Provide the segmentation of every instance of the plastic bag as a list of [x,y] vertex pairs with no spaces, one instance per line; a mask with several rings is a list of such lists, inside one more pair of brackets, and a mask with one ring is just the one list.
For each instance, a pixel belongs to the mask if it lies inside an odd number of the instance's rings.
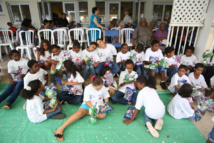
[[111,86],[113,84],[114,80],[114,75],[109,71],[103,76],[107,79],[105,80],[107,85]]
[[131,75],[127,72],[126,76],[125,74],[124,82],[131,82],[136,80],[135,76],[137,75],[133,74],[135,75]]
[[61,71],[63,67],[63,62],[61,60],[58,64],[57,62],[56,69],[56,70]]
[[169,68],[169,66],[168,66],[165,58],[164,58],[160,60],[158,65],[164,67],[165,68]]
[[91,117],[90,116],[90,121],[92,125],[96,124],[97,123],[96,116],[97,116],[99,112],[99,107],[98,109],[96,103],[94,106],[89,109],[89,113]]
[[72,86],[73,85],[66,84],[64,85],[60,88],[62,91],[69,91]]
[[153,62],[149,65],[144,65],[144,68],[147,69],[156,70],[158,66],[158,64]]
[[114,109],[115,108],[111,107],[108,103],[104,103],[101,105],[99,105],[99,112],[101,113],[105,113],[110,111]]
[[57,88],[55,84],[53,83],[52,82],[49,86],[45,87],[46,89],[45,94],[50,98],[56,98],[57,94],[56,89],[57,91]]
[[[131,119],[134,114],[135,108],[133,107],[128,107],[128,109],[125,114],[124,117],[124,118],[129,119]],[[136,119],[135,117],[134,121]]]
[[132,96],[134,93],[136,91],[128,87],[126,87],[125,93],[124,97],[126,101],[127,100],[129,103],[131,101],[132,97]]

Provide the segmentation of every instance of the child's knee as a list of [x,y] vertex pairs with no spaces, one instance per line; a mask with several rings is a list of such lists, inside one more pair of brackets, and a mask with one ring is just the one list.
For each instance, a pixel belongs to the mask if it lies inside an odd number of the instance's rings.
[[79,109],[76,113],[78,117],[81,117],[85,115],[86,113],[87,112],[83,110],[85,109]]
[[106,116],[106,114],[104,113],[99,113],[98,118],[100,119],[104,119]]

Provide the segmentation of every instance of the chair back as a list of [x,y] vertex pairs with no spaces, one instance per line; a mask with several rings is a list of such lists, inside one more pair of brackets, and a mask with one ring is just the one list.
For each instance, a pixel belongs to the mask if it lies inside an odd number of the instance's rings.
[[28,30],[26,31],[19,31],[19,35],[20,43],[21,46],[27,46],[35,44],[34,43],[34,37],[35,39],[34,35],[34,31],[32,30]]
[[[90,43],[89,42],[89,32],[91,37],[91,42],[96,42],[97,39],[101,39],[101,30],[97,28],[90,28],[86,30],[87,34],[87,37],[88,47]],[[97,37],[97,31],[99,33],[99,37]]]
[[53,40],[52,35],[52,30],[50,29],[44,29],[40,30],[37,32],[39,43],[40,46],[42,39],[43,36],[43,39],[47,40],[51,43],[49,44],[52,44],[52,38]]

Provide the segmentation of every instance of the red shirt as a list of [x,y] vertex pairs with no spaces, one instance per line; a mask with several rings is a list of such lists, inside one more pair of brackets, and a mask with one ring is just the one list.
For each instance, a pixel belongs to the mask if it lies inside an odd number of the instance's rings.
[[[15,33],[17,29],[16,27],[11,27],[13,28],[9,28],[10,31],[11,29],[13,33]],[[9,34],[12,34],[10,32],[9,30]]]

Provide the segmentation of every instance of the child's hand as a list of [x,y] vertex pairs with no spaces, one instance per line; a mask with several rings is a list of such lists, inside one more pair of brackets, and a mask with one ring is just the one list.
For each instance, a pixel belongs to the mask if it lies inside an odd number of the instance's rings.
[[120,84],[120,86],[123,86],[127,84],[127,82],[123,82],[125,83]]
[[94,67],[97,67],[99,65],[96,63],[94,63]]
[[108,84],[104,84],[105,87],[109,87],[109,85]]
[[125,119],[127,120],[123,120],[123,123],[127,125],[133,122],[132,121],[131,119]]
[[67,82],[63,81],[62,80],[62,84],[67,84]]
[[50,56],[46,58],[49,60],[51,60],[51,56]]
[[194,111],[196,111],[196,108],[192,106],[191,106]]
[[57,101],[56,103],[53,107],[53,111],[55,111],[57,109],[58,103]]
[[14,83],[13,79],[10,79],[10,84],[14,84]]
[[90,65],[86,62],[85,60],[85,64],[88,65]]

